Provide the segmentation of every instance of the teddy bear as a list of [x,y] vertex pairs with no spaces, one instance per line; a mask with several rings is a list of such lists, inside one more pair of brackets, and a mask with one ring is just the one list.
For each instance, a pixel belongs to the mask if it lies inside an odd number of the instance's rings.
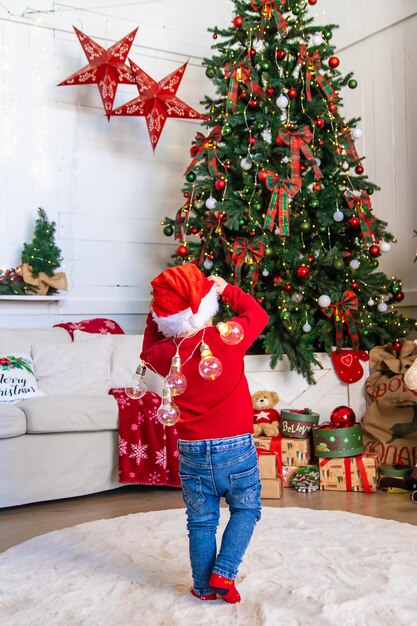
[[279,395],[273,391],[257,391],[251,395],[254,412],[254,435],[258,437],[262,435],[269,437],[273,437],[279,435],[279,424],[280,414],[277,410],[273,408],[279,401]]

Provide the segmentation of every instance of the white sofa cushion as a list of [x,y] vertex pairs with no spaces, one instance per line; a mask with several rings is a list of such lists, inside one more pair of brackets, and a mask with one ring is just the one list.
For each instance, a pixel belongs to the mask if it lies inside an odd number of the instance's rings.
[[116,399],[110,395],[53,395],[29,399],[20,403],[18,408],[22,410],[26,417],[28,433],[41,433],[74,432],[114,430],[118,429],[118,407]]
[[35,377],[33,360],[29,354],[19,352],[7,353],[0,353],[0,403],[4,403],[15,404],[29,397],[42,395],[38,388],[37,381]]
[[26,418],[25,414],[21,409],[14,405],[8,404],[0,404],[0,438],[7,438],[20,436],[26,433]]
[[36,329],[5,329],[3,327],[0,331],[0,352],[15,351],[30,353],[32,344],[69,344],[73,341],[67,331],[62,328]]
[[[111,388],[123,388],[131,385],[132,380],[139,362],[143,341],[143,334],[129,335],[110,335],[112,344],[110,384]],[[162,379],[158,375],[147,368],[145,376],[145,382],[149,391],[152,391],[161,395],[162,391]],[[104,339],[109,335],[94,335],[78,330],[74,330],[74,342],[79,343],[89,341],[93,338]]]
[[110,388],[111,335],[97,335],[89,342],[72,343],[65,345],[45,345],[33,344],[32,352],[39,389],[48,395],[65,394],[106,394]]

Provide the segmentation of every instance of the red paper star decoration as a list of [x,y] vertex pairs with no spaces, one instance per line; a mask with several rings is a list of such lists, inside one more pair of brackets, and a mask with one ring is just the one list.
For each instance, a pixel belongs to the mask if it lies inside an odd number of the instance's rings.
[[177,97],[175,97],[187,65],[186,63],[157,83],[144,71],[129,59],[131,67],[135,80],[140,95],[134,99],[112,111],[112,115],[133,116],[145,116],[153,150],[155,150],[167,118],[198,119],[205,119],[205,116],[199,113]]
[[100,93],[107,118],[110,120],[111,114],[118,84],[131,84],[135,82],[131,69],[125,63],[126,59],[135,37],[138,27],[133,31],[108,49],[106,50],[74,26],[74,29],[77,35],[89,62],[86,66],[74,73],[69,77],[57,86],[97,84]]

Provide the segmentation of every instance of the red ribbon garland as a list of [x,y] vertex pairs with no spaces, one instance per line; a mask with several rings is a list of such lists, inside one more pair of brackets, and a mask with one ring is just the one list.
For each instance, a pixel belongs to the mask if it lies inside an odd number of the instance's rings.
[[[261,18],[259,34],[263,36],[268,22],[272,16],[274,17],[278,33],[284,38],[287,34],[287,28],[286,23],[281,13],[278,9],[276,0],[252,0],[253,11],[261,11]],[[280,5],[285,7],[286,0],[281,0]]]
[[255,95],[262,97],[266,94],[258,83],[252,81],[251,73],[252,69],[251,60],[249,55],[247,55],[244,60],[237,64],[229,62],[225,64],[224,69],[225,78],[230,80],[226,103],[227,111],[233,112],[236,107],[238,92],[240,83],[243,83],[248,90]]
[[323,175],[308,145],[312,141],[313,135],[311,129],[307,125],[298,130],[300,131],[293,132],[285,128],[280,128],[278,132],[278,137],[283,144],[290,146],[291,156],[291,179],[294,184],[301,186],[302,182],[300,172],[300,152],[302,152],[315,173],[316,179],[321,179]]
[[[343,458],[344,463],[346,482],[346,491],[352,491],[351,461],[352,460],[356,460],[361,479],[362,484],[364,488],[365,493],[372,494],[372,491],[363,461],[363,454],[355,456]],[[322,460],[322,468],[328,463],[334,459],[327,458]]]
[[367,245],[371,245],[380,241],[381,237],[381,233],[376,219],[372,213],[372,205],[370,197],[367,192],[362,190],[359,197],[355,195],[349,190],[347,190],[345,196],[346,201],[348,205],[352,210],[356,210],[358,216],[360,220],[362,235],[364,240]]
[[207,152],[207,167],[212,177],[218,177],[220,174],[217,165],[216,151],[217,145],[221,140],[222,136],[221,126],[216,125],[207,137],[198,131],[195,137],[195,143],[198,149],[193,159],[184,174],[187,175],[192,169],[203,155]]
[[300,190],[300,186],[295,184],[291,180],[280,181],[279,176],[271,170],[267,171],[266,184],[267,188],[272,192],[270,201],[264,223],[264,228],[268,228],[271,232],[274,228],[275,218],[278,212],[278,224],[281,236],[289,236],[290,230],[289,203],[290,198],[293,198]]
[[358,308],[358,300],[357,296],[353,291],[347,290],[343,294],[340,302],[329,305],[328,307],[322,308],[323,313],[328,317],[332,317],[334,314],[335,321],[336,343],[337,350],[339,353],[343,345],[343,323],[346,323],[352,343],[352,348],[355,350],[359,350],[359,339],[357,330],[352,311],[356,311]]
[[264,246],[263,242],[259,241],[250,244],[247,238],[236,238],[233,248],[233,253],[235,265],[235,279],[234,284],[238,285],[240,281],[242,266],[247,256],[253,261],[252,280],[252,287],[254,287],[258,279],[258,263],[264,256]]
[[321,59],[318,50],[315,51],[313,55],[307,54],[307,45],[301,45],[298,60],[299,65],[305,61],[306,67],[306,88],[307,98],[310,102],[312,100],[311,87],[311,82],[314,75],[318,84],[326,97],[330,100],[337,95],[330,83],[321,73]]
[[186,201],[186,202],[177,212],[174,225],[175,239],[181,240],[183,239],[182,222],[187,222],[191,207],[189,200]]

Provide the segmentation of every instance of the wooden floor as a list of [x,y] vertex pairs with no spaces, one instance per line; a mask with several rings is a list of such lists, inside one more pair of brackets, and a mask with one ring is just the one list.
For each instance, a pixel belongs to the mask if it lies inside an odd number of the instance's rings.
[[[89,496],[8,508],[0,510],[0,552],[35,536],[59,529],[90,521],[121,516],[133,513],[184,507],[180,489],[127,486],[116,490]],[[340,510],[417,525],[417,504],[411,501],[408,494],[397,494],[380,492],[370,495],[359,493],[322,491],[309,494],[298,493],[292,489],[285,489],[281,500],[263,500],[264,506],[279,507],[295,507],[325,510]]]

